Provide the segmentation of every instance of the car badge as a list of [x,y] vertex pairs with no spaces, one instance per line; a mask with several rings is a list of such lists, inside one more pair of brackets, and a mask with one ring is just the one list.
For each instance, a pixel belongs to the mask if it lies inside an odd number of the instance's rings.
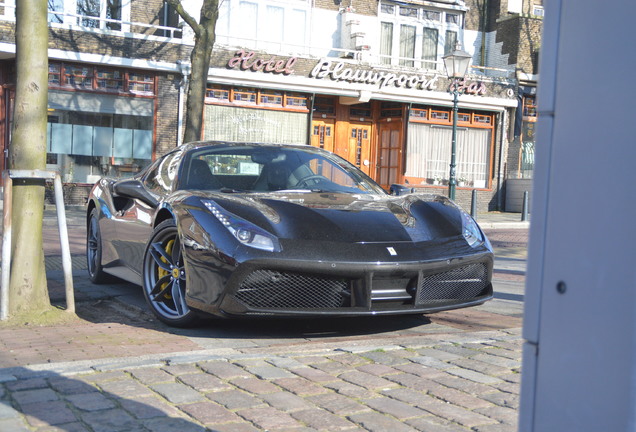
[[390,255],[392,256],[396,256],[397,254],[396,250],[392,247],[387,247],[387,249]]

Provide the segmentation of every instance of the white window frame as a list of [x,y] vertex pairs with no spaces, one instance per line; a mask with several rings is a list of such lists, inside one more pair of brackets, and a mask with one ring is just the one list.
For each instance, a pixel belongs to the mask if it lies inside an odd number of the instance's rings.
[[[272,53],[285,54],[296,54],[306,52],[310,44],[311,14],[312,1],[308,0],[224,0],[220,5],[219,18],[217,22],[217,37],[216,42],[222,45],[262,50]],[[282,20],[281,37],[272,38],[271,21],[261,17],[267,17],[268,8],[281,8],[283,16]],[[241,4],[251,4],[256,6],[255,25],[246,22],[246,17],[241,12]],[[244,35],[246,27],[255,28],[254,37],[246,40]],[[304,21],[298,19],[299,14],[304,15]]]
[[[391,57],[389,62],[385,56],[380,57],[379,62],[396,66],[412,64],[416,68],[437,70],[443,68],[441,58],[445,53],[445,40],[447,31],[454,31],[457,35],[457,39],[461,41],[463,37],[463,27],[465,16],[465,8],[451,8],[424,6],[417,4],[400,4],[387,1],[382,1],[379,8],[379,29],[382,23],[391,23],[393,27],[393,39],[391,45]],[[400,58],[400,30],[402,25],[415,26],[416,30],[415,41],[415,59]],[[437,57],[435,65],[430,61],[423,61],[423,50],[424,28],[437,29]],[[404,16],[399,13],[401,7],[418,9],[417,17]],[[439,14],[439,19],[425,19],[424,10]],[[447,23],[447,14],[458,15],[458,23]],[[393,6],[393,13],[382,12],[382,4]],[[382,45],[381,36],[382,32],[378,32],[378,47]]]
[[[117,30],[108,29],[106,20],[107,10],[107,0],[99,0],[100,8],[100,15],[94,17],[88,16],[84,17],[87,19],[93,19],[97,20],[99,24],[95,29],[110,31],[117,31],[126,32],[130,31],[131,0],[123,0],[121,3],[121,16],[119,20],[121,29]],[[78,5],[78,0],[60,0],[63,4],[63,11],[58,12],[63,14],[63,23],[49,22],[50,26],[78,27],[87,28],[81,24],[84,16],[80,16],[77,9]]]

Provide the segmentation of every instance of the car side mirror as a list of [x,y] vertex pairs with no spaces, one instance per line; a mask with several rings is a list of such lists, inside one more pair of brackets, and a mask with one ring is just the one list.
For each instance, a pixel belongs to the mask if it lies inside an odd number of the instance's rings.
[[153,207],[158,207],[158,200],[146,190],[141,181],[134,179],[118,180],[113,186],[113,192],[118,196],[120,196],[137,199]]

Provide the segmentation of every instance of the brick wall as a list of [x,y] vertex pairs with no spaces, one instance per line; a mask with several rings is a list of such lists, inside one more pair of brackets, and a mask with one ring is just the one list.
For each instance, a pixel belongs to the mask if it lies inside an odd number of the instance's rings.
[[377,16],[378,6],[378,0],[340,0],[342,1],[334,0],[314,0],[314,7],[316,8],[337,11],[349,8],[352,8],[352,12],[363,15]]

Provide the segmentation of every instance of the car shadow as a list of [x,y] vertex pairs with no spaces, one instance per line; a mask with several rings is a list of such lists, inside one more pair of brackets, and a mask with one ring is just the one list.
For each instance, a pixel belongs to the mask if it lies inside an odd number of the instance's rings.
[[229,319],[207,319],[198,328],[180,329],[165,327],[170,333],[193,337],[209,337],[227,339],[314,339],[335,338],[344,337],[377,335],[411,330],[418,327],[431,324],[431,319],[421,314],[414,315],[359,317],[318,317],[295,318],[256,317]]
[[184,416],[184,412],[158,397],[156,392],[125,372],[84,375],[81,379],[67,377],[54,372],[35,371],[21,367],[0,369],[0,373],[4,379],[0,387],[0,425],[2,431],[49,430],[69,432],[84,430],[115,430],[119,431],[166,430],[196,432],[204,432],[209,430]]
[[[287,318],[269,317],[223,318],[205,317],[197,328],[183,329],[173,328],[163,324],[153,316],[148,307],[140,287],[123,281],[100,285],[92,285],[87,277],[76,272],[74,276],[76,296],[76,313],[81,319],[93,323],[116,323],[167,332],[190,337],[197,337],[250,339],[281,338],[321,338],[379,334],[406,330],[430,324],[431,320],[422,314],[404,315],[380,315],[365,317],[301,317]],[[52,302],[62,307],[66,304],[60,280],[49,278],[49,289]]]

